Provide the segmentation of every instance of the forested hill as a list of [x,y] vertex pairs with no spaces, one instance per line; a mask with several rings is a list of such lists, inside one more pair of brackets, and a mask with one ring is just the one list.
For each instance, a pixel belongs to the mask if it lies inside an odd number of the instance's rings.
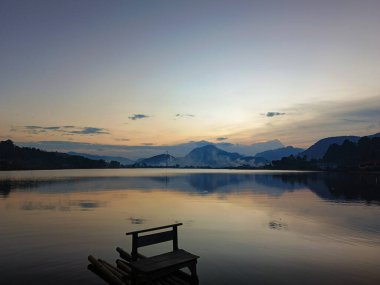
[[273,161],[270,169],[304,170],[328,170],[355,171],[359,170],[368,171],[380,171],[380,137],[371,136],[373,137],[361,137],[356,143],[347,139],[341,144],[335,143],[329,146],[326,153],[322,159],[314,159],[308,160],[306,156],[292,156],[284,157],[280,160]]
[[335,144],[331,145],[327,151],[323,159],[326,163],[333,164],[335,168],[340,169],[357,169],[380,170],[380,137],[361,137],[357,143],[348,140],[344,141],[342,145]]
[[65,154],[65,153],[43,151],[35,148],[21,147],[17,146],[10,140],[0,142],[0,170],[21,170],[66,169],[86,169],[116,167],[120,167],[120,164],[116,162],[107,163],[103,160],[94,160],[82,157],[83,156]]

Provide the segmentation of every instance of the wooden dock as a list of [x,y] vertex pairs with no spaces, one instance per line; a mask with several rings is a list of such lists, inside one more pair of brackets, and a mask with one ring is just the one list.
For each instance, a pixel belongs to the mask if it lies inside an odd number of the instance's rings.
[[[118,246],[116,249],[121,259],[117,259],[114,266],[103,259],[98,259],[91,255],[87,258],[90,262],[88,269],[100,277],[109,284],[122,285],[138,285],[143,284],[166,285],[188,285],[199,284],[196,268],[197,260],[199,256],[194,255],[182,249],[178,249],[178,240],[177,227],[183,224],[175,224],[166,226],[127,233],[127,235],[132,235],[132,253],[131,255]],[[171,240],[173,241],[173,251],[150,257],[143,256],[137,252],[137,248]],[[139,234],[168,228],[172,228],[172,230],[158,233],[141,235]],[[189,268],[191,274],[182,271],[183,268]]]

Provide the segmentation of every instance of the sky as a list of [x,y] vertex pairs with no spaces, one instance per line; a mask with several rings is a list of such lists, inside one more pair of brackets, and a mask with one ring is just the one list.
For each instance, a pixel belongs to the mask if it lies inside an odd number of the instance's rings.
[[94,144],[139,146],[150,145],[172,145],[201,140],[239,144],[250,144],[278,139],[284,144],[305,147],[324,137],[342,135],[365,135],[380,132],[380,1],[361,0],[297,1],[284,0],[218,1],[111,1],[1,0],[0,5],[0,140],[11,139],[17,142],[65,141]]

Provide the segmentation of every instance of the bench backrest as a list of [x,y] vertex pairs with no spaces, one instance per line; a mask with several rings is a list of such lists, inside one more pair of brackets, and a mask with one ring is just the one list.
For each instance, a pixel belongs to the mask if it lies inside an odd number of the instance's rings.
[[[128,235],[132,235],[132,251],[131,253],[133,261],[136,261],[138,257],[138,248],[168,241],[173,240],[173,251],[178,250],[178,233],[177,228],[183,224],[181,222],[176,224],[172,224],[170,225],[136,231],[125,233]],[[138,234],[154,231],[161,230],[171,228],[171,230],[150,234],[140,235]]]

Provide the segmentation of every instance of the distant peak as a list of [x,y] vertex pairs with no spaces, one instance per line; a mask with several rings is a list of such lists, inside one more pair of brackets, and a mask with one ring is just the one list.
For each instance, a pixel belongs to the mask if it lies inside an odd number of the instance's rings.
[[194,154],[214,152],[224,152],[224,151],[216,147],[215,145],[211,144],[206,144],[208,145],[198,147],[192,150],[189,154]]
[[215,145],[211,144],[207,144],[207,145],[197,148],[199,149],[218,149]]
[[14,146],[14,142],[12,140],[8,139],[9,140],[1,141],[0,143],[4,145],[13,146]]

